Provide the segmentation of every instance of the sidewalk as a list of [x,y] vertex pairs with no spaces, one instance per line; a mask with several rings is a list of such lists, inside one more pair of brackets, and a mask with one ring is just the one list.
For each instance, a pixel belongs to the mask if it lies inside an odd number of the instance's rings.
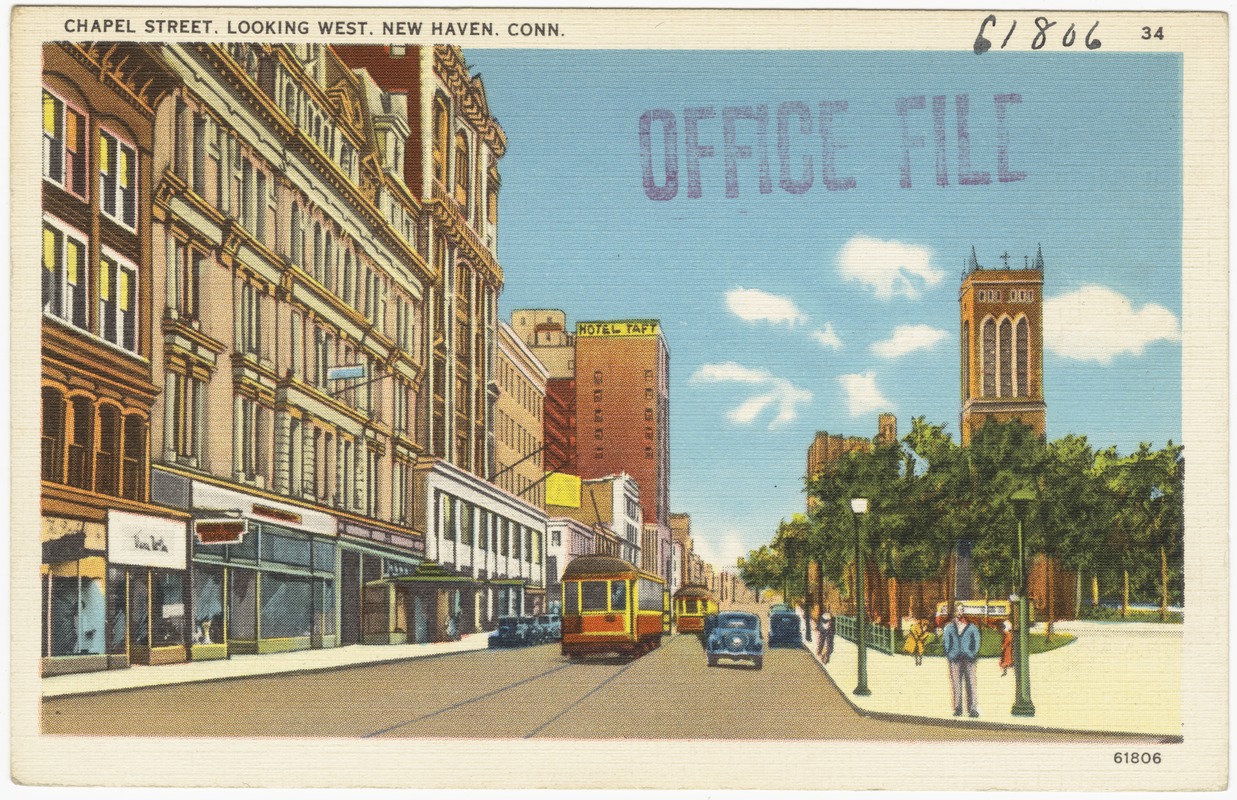
[[42,696],[46,698],[66,695],[85,694],[171,684],[187,683],[295,672],[311,672],[374,663],[421,658],[468,651],[487,649],[489,632],[464,635],[460,641],[422,644],[386,645],[358,645],[262,655],[240,655],[225,659],[155,666],[135,666],[125,669],[63,675],[42,679]]
[[[1013,668],[1003,678],[995,658],[980,659],[977,668],[977,691],[981,718],[954,717],[947,662],[941,657],[924,657],[922,666],[916,668],[913,657],[900,654],[893,656],[869,649],[867,658],[869,697],[857,697],[852,693],[857,684],[857,646],[837,635],[830,663],[822,668],[854,707],[868,713],[944,720],[951,724],[997,727],[1013,726],[1067,730],[1181,736],[1181,671],[1182,625],[1072,621],[1054,624],[1054,632],[1071,632],[1077,640],[1056,650],[1030,656],[1031,698],[1035,708],[1035,717],[1014,717],[1010,712],[1016,692]],[[805,643],[815,654],[815,629],[812,643]]]

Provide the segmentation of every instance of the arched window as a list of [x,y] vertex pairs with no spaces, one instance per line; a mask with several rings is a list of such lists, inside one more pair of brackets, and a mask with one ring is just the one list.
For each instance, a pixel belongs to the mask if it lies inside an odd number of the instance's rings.
[[464,208],[466,215],[468,212],[471,178],[471,172],[469,150],[467,139],[462,132],[457,132],[455,139],[455,197],[457,201]]
[[1017,395],[1028,398],[1031,394],[1029,388],[1029,364],[1030,360],[1029,339],[1029,324],[1025,317],[1018,321],[1016,329],[1016,379]]
[[449,142],[449,133],[448,112],[446,104],[441,97],[435,97],[434,105],[433,130],[433,160],[434,178],[445,185],[446,179],[446,167]]
[[103,404],[98,409],[98,430],[97,443],[94,458],[95,492],[114,495],[119,494],[119,474],[120,470],[119,455],[121,428],[121,414],[115,406]]
[[962,396],[964,399],[970,397],[969,375],[969,338],[970,334],[969,325],[969,321],[963,321],[961,335],[961,386]]
[[41,450],[41,479],[60,483],[64,483],[63,460],[64,456],[65,412],[64,400],[60,391],[51,387],[43,387],[42,392],[42,427]]
[[333,249],[332,236],[329,229],[324,233],[324,253],[323,260],[324,264],[323,281],[324,285],[329,289],[334,289],[333,282]]
[[1013,357],[1012,346],[1012,323],[1007,318],[1000,323],[999,344],[999,373],[1000,397],[1009,397],[1013,395],[1012,376]]
[[124,434],[122,476],[122,493],[124,497],[136,500],[144,500],[144,479],[146,472],[146,421],[141,415],[129,414],[124,419]]
[[91,478],[90,463],[92,451],[94,416],[91,399],[79,395],[72,399],[69,405],[71,416],[66,429],[69,437],[68,448],[67,483],[78,488],[91,489]]
[[983,378],[982,397],[996,397],[996,324],[991,318],[984,320],[982,331],[982,362]]
[[350,250],[344,248],[343,258],[342,293],[343,301],[349,305],[354,305],[355,300],[354,293],[354,280],[351,255]]

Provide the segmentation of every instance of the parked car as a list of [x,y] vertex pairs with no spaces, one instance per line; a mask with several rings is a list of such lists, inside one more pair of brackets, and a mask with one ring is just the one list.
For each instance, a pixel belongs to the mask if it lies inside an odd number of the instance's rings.
[[550,614],[552,615],[539,615],[532,620],[533,641],[540,642],[556,641],[561,639],[561,616]]
[[498,617],[496,632],[489,637],[488,646],[494,648],[522,646],[531,642],[531,618],[510,616]]
[[799,647],[802,643],[802,633],[799,615],[790,609],[771,611],[769,617],[769,628],[768,641],[769,647],[782,646]]
[[752,613],[728,611],[716,615],[716,621],[707,637],[705,648],[709,667],[716,666],[720,659],[745,660],[751,661],[757,669],[761,669],[764,649],[759,618]]

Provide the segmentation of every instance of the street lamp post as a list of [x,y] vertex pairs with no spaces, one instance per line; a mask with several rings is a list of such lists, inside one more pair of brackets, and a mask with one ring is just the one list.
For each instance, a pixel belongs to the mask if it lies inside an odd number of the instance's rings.
[[863,558],[864,544],[859,517],[868,512],[868,500],[864,498],[852,498],[850,502],[852,513],[852,520],[855,530],[856,566],[856,604],[857,608],[856,629],[858,656],[857,670],[858,674],[857,685],[852,694],[858,696],[869,696],[871,692],[868,686],[867,677],[865,597],[864,586],[864,562]]
[[1023,529],[1025,515],[1029,505],[1037,497],[1033,490],[1025,488],[1013,493],[1010,498],[1014,506],[1017,523],[1017,551],[1019,579],[1018,611],[1017,654],[1015,665],[1016,698],[1010,713],[1014,716],[1031,717],[1035,716],[1035,708],[1031,698],[1029,666],[1029,610],[1027,596],[1027,576],[1025,560],[1025,543]]

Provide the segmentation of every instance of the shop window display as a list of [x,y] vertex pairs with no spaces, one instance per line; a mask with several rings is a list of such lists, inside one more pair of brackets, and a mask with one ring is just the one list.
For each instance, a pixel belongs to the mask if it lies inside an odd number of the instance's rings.
[[100,654],[104,653],[105,605],[102,581],[96,578],[82,577],[59,577],[49,576],[48,597],[50,632],[50,655],[57,656]]
[[183,573],[159,570],[153,570],[152,575],[151,609],[152,621],[152,647],[162,647],[184,644],[185,612]]
[[311,636],[310,579],[269,573],[262,573],[261,614],[261,633],[263,639],[302,637]]
[[194,644],[218,644],[223,642],[223,569],[214,567],[195,566],[193,574],[193,596],[194,622],[191,639]]
[[126,573],[123,568],[108,566],[107,601],[107,613],[108,627],[106,648],[109,654],[124,655],[127,650],[127,604]]
[[230,583],[228,599],[229,603],[229,626],[228,637],[232,640],[245,640],[250,641],[256,639],[256,615],[255,610],[256,573],[248,570],[238,570],[234,569],[229,572]]

